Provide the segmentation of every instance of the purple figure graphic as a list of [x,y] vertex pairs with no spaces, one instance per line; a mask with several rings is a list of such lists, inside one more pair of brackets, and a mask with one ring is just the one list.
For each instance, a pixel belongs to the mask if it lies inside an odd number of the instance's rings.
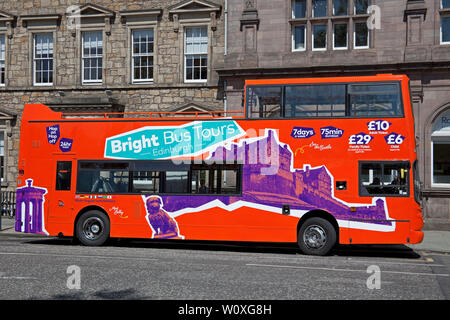
[[43,208],[44,196],[47,192],[45,188],[32,187],[33,180],[28,178],[26,187],[19,188],[17,189],[16,204],[16,216],[15,231],[20,232],[31,233],[48,234],[44,227],[44,215]]
[[148,214],[147,219],[150,225],[154,232],[153,238],[164,239],[183,239],[183,237],[179,235],[179,232],[177,224],[175,220],[169,216],[167,212],[162,208],[163,204],[161,198],[158,196],[150,196],[145,199],[146,209]]

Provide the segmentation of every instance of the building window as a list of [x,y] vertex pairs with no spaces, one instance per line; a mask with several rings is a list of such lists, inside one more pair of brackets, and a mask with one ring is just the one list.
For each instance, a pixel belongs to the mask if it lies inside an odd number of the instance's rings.
[[306,17],[306,0],[296,0],[292,1],[292,18],[297,19]]
[[437,185],[450,186],[450,140],[448,141],[432,141],[432,166],[433,184]]
[[132,33],[132,78],[132,82],[146,82],[153,81],[154,55],[154,32],[152,28],[147,30],[134,30]]
[[102,83],[103,59],[103,35],[101,31],[97,31],[95,32],[82,32],[82,80],[83,84],[96,83]]
[[441,16],[441,28],[440,32],[441,36],[441,44],[450,44],[450,16]]
[[450,9],[450,0],[441,0],[441,8],[444,9]]
[[208,37],[207,26],[203,27],[185,27],[185,82],[207,82],[208,58]]
[[431,162],[432,184],[433,186],[450,188],[450,110],[448,110],[440,115],[433,123],[431,141]]
[[338,16],[346,16],[348,13],[348,0],[333,0],[333,15]]
[[327,25],[313,25],[313,34],[312,32],[313,40],[313,50],[317,50],[318,51],[327,49]]
[[334,24],[333,43],[333,48],[336,50],[340,50],[347,49],[348,45],[347,26],[347,24],[343,23],[345,24]]
[[367,14],[368,12],[369,0],[354,0],[354,13],[357,14]]
[[313,17],[323,17],[327,16],[327,0],[313,0]]
[[33,81],[34,85],[53,85],[53,34],[35,34],[33,38],[33,71],[34,79]]
[[0,86],[4,86],[6,82],[6,50],[5,35],[1,34],[0,35]]
[[292,40],[293,51],[304,51],[306,48],[305,42],[306,34],[306,26],[304,25],[297,25],[293,27],[293,31]]
[[369,32],[366,21],[362,23],[355,23],[354,26],[354,45],[355,49],[362,49],[369,48]]

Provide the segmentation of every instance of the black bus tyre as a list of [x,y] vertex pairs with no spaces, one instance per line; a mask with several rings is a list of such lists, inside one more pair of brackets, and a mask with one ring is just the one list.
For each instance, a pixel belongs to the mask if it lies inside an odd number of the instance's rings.
[[315,255],[322,256],[327,255],[330,251],[335,245],[337,240],[337,233],[334,227],[330,222],[325,219],[317,217],[313,217],[305,221],[301,227],[298,233],[298,244],[301,250],[304,254],[311,255]]
[[103,212],[95,210],[91,210],[83,214],[78,220],[76,224],[76,236],[79,241],[84,245],[89,246],[99,246],[105,243],[109,237],[110,233],[110,223],[108,218]]

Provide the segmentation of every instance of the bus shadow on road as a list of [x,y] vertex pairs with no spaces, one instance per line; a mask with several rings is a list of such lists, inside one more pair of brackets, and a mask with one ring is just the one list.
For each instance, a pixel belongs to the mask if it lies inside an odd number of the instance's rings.
[[[304,255],[296,244],[284,243],[248,242],[214,241],[174,240],[134,239],[111,239],[104,245],[108,247],[146,249],[188,250],[201,251],[234,252],[245,253],[262,253],[273,254],[296,255]],[[422,258],[420,254],[409,247],[400,243],[395,245],[338,245],[332,250],[328,256],[357,257],[379,257],[390,258],[417,259]],[[78,242],[68,238],[51,238],[49,239],[44,239],[25,241],[29,244],[40,244],[64,246],[81,246]]]

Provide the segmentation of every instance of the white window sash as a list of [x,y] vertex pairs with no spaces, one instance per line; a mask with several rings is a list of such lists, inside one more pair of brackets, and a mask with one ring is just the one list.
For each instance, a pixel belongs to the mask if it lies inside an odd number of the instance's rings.
[[[36,77],[37,73],[37,62],[42,61],[48,60],[50,66],[50,61],[54,62],[54,53],[53,38],[53,34],[34,34],[33,37],[33,86],[52,86],[54,81],[44,82],[38,82]],[[37,38],[44,35],[49,36],[47,39],[47,45],[46,52],[47,56],[46,58],[40,57],[41,58],[36,57],[37,45],[40,44],[36,42]],[[50,77],[50,71],[52,74],[52,80],[54,80],[54,64],[52,69],[49,68],[45,70],[41,69],[40,71],[43,76],[43,72],[48,72]],[[41,55],[44,51],[44,47],[43,49],[44,42],[41,42]],[[47,57],[51,53],[53,57]]]
[[[348,24],[346,23],[341,23],[341,24],[337,24],[333,25],[333,50],[347,50],[348,48],[348,37],[349,39],[348,31]],[[335,27],[336,25],[340,25],[342,24],[347,26],[346,35],[346,43],[345,47],[336,47],[335,44]]]
[[315,37],[314,26],[312,26],[312,51],[326,51],[328,46],[328,36],[327,27],[325,24],[326,29],[325,38],[325,46],[322,48],[315,48],[314,44],[315,40]]
[[431,140],[431,167],[430,165],[431,171],[431,187],[449,188],[450,187],[450,183],[435,183],[434,180],[434,145],[435,143],[440,144],[448,144],[450,149],[450,141],[437,141]]
[[368,28],[367,33],[367,45],[363,46],[357,46],[356,43],[356,22],[354,25],[353,39],[354,49],[369,49],[370,47],[370,31]]
[[[292,50],[293,52],[306,51],[306,25],[294,25],[292,28]],[[304,36],[303,39],[304,39],[303,48],[296,48],[296,27],[303,27],[304,32]]]
[[[141,79],[136,79],[135,76],[135,65],[134,58],[139,57],[152,57],[154,58],[154,44],[155,46],[154,37],[154,29],[136,29],[131,32],[131,45],[132,43],[131,50],[131,73],[132,83],[140,83],[153,82],[154,80],[154,60],[153,61],[153,65],[151,66],[152,70],[153,68],[152,77],[149,77]],[[152,52],[140,53],[142,52],[136,53],[134,51],[134,35],[133,37],[134,32],[138,32],[140,31],[144,31],[153,32],[153,52]],[[139,68],[143,68],[142,66]]]
[[450,44],[450,41],[443,41],[444,37],[443,28],[443,18],[448,18],[449,20],[448,25],[449,23],[448,31],[450,34],[450,16],[443,15],[443,16],[439,17],[441,18],[440,29],[440,44],[442,45],[446,45]]
[[[88,58],[91,61],[95,59],[101,59],[101,72],[103,73],[103,52],[104,48],[103,43],[103,36],[102,31],[91,31],[87,32],[83,32],[81,37],[82,39],[82,46],[81,51],[82,61],[81,71],[82,75],[82,84],[101,84],[103,81],[103,75],[101,79],[85,79],[85,62]],[[84,52],[85,46],[85,35],[89,33],[92,34],[101,34],[101,39],[100,44],[101,42],[102,53],[98,55],[98,49],[101,47],[98,44],[99,37],[96,37],[96,53],[94,54],[89,53],[87,56]],[[93,68],[90,65],[88,69],[90,73],[95,69],[97,74],[99,68],[97,63],[97,67]],[[89,43],[89,49],[92,42],[91,39]]]
[[[197,27],[186,27],[184,34],[184,82],[189,83],[206,83],[208,79],[192,79],[187,79],[187,61],[188,57],[200,57],[206,55],[207,63],[209,63],[208,50],[208,34],[206,26],[201,26]],[[196,29],[206,29],[206,36],[202,36],[200,32],[199,38],[191,37],[193,41],[188,41],[187,33],[190,28],[193,32],[195,28]],[[193,52],[188,52],[188,43],[192,45]],[[205,66],[200,65],[200,78],[201,78],[202,70],[203,67],[208,67],[207,65]],[[195,51],[195,46],[198,46],[200,49],[199,51]],[[205,45],[204,51],[201,49]]]

